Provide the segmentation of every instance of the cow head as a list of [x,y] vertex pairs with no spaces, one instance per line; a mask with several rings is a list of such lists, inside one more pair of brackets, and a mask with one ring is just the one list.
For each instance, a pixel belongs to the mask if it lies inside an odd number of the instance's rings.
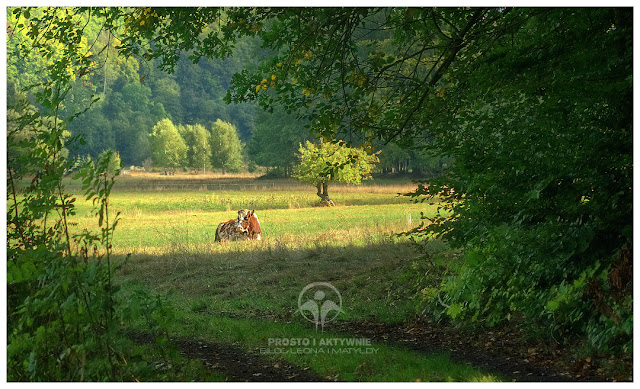
[[251,210],[244,219],[248,221],[248,228],[249,238],[252,239],[261,240],[261,229],[259,221],[257,215],[255,214],[255,210]]

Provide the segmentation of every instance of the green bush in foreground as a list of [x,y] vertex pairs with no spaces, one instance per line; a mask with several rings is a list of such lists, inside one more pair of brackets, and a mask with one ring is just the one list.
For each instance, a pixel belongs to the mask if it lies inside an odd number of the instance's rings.
[[[36,173],[33,186],[20,201],[10,193],[13,202],[9,201],[8,256],[7,270],[8,292],[8,334],[7,361],[8,381],[78,381],[133,380],[153,374],[153,369],[145,359],[145,353],[139,351],[122,332],[125,324],[130,323],[142,316],[147,317],[152,330],[171,317],[164,312],[160,317],[156,313],[162,309],[162,304],[156,304],[146,295],[134,294],[125,300],[118,292],[118,288],[111,280],[116,269],[111,260],[113,233],[118,222],[118,214],[114,217],[109,210],[109,195],[114,182],[113,151],[102,153],[96,164],[86,163],[77,176],[83,180],[87,198],[93,201],[100,231],[95,234],[86,230],[82,233],[70,235],[68,217],[73,216],[75,198],[65,195],[61,183],[61,172],[73,164],[64,158],[54,159],[58,169]],[[32,147],[30,152],[38,154],[38,147]],[[99,246],[105,254],[95,254]],[[22,175],[25,171],[16,171],[11,174]],[[40,135],[49,133],[44,129]]]
[[[65,15],[55,10],[48,15],[32,14],[26,9],[23,16],[46,19],[51,26],[56,26],[58,37],[69,44],[55,47],[58,54],[51,59],[52,43],[46,40],[34,40],[26,54],[51,60],[47,67],[48,81],[31,87],[42,113],[24,99],[12,102],[7,144],[8,151],[7,168],[7,380],[12,381],[78,381],[133,380],[153,376],[153,367],[146,359],[148,355],[130,343],[122,329],[143,315],[158,341],[166,338],[160,330],[170,317],[163,311],[162,301],[137,293],[125,298],[111,279],[116,267],[111,260],[113,235],[119,217],[109,210],[109,196],[120,165],[112,151],[103,152],[95,164],[87,160],[75,177],[82,180],[86,198],[92,201],[99,231],[71,232],[71,218],[75,213],[76,198],[64,192],[63,177],[78,168],[79,162],[68,157],[77,142],[82,142],[77,136],[67,140],[66,125],[82,113],[61,120],[59,111],[74,73],[90,64],[83,52],[86,42],[70,37],[73,32]],[[160,358],[167,356],[167,349],[162,342],[157,342]],[[17,182],[29,179],[29,185],[21,190],[17,189]],[[21,9],[13,10],[14,15],[20,14]]]
[[507,41],[486,52],[473,71],[463,67],[454,74],[459,86],[472,85],[478,88],[466,89],[464,97],[454,92],[442,98],[459,107],[456,116],[433,126],[438,137],[438,149],[452,152],[454,164],[446,175],[420,187],[415,196],[444,194],[446,213],[431,220],[433,224],[416,232],[443,236],[456,248],[464,248],[463,263],[447,275],[437,287],[431,285],[424,291],[425,303],[437,317],[444,313],[456,323],[481,323],[492,326],[509,321],[528,325],[529,330],[538,328],[544,338],[562,342],[579,338],[595,349],[630,352],[632,345],[632,106],[632,18],[630,9],[553,9],[531,18]]

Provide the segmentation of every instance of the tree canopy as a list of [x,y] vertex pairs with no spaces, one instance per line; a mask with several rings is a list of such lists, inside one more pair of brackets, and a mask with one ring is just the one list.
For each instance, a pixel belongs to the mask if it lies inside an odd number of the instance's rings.
[[213,166],[220,169],[224,172],[237,172],[241,171],[244,165],[243,156],[243,150],[244,146],[238,136],[236,127],[219,119],[212,125],[211,140]]
[[178,130],[169,119],[163,119],[154,126],[152,134],[149,135],[151,140],[151,157],[155,165],[167,168],[176,168],[182,166],[187,156],[187,147]]
[[336,182],[359,185],[363,179],[371,178],[370,174],[378,159],[376,155],[371,155],[363,150],[349,147],[343,143],[322,143],[317,145],[308,141],[299,147],[300,161],[293,175],[302,182],[311,184],[317,187],[317,195],[328,204],[333,205],[333,201],[329,198],[328,187],[331,182]]

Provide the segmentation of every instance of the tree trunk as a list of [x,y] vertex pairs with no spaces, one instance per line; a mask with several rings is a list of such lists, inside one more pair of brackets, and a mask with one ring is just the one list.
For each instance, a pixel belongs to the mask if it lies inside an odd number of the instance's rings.
[[329,198],[328,191],[328,183],[324,182],[316,184],[317,190],[317,194],[321,199],[321,200],[325,202],[327,206],[333,206],[335,205],[333,201]]

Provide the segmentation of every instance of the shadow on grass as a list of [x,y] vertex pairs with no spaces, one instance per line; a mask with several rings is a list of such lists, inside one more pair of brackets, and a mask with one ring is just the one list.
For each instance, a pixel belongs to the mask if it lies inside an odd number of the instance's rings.
[[373,317],[388,322],[401,322],[414,313],[412,298],[415,294],[414,281],[410,273],[411,267],[417,254],[415,248],[408,242],[395,242],[385,238],[381,242],[364,245],[335,246],[317,241],[300,248],[278,241],[262,244],[258,242],[237,242],[221,247],[219,252],[200,253],[187,250],[163,255],[137,254],[131,257],[123,267],[119,275],[125,284],[129,282],[145,285],[157,293],[176,292],[192,304],[194,310],[215,312],[246,317],[274,317],[285,320],[292,318],[297,310],[298,295],[305,286],[313,282],[329,282],[339,290],[343,299],[344,320]]
[[[175,310],[175,320],[171,330],[177,337],[241,346],[249,352],[263,354],[272,366],[282,365],[281,360],[301,367],[308,366],[323,379],[354,381],[458,381],[495,380],[499,378],[462,363],[454,362],[444,353],[420,353],[404,347],[373,342],[369,349],[372,353],[346,353],[335,347],[326,348],[327,353],[281,352],[269,347],[270,338],[308,339],[312,342],[346,336],[332,329],[344,329],[338,323],[372,320],[398,324],[415,315],[412,299],[415,293],[411,271],[416,252],[409,242],[394,242],[391,238],[379,242],[362,245],[337,246],[317,241],[301,247],[276,241],[266,242],[240,242],[219,246],[207,253],[194,251],[157,255],[135,255],[125,264],[118,277],[125,289],[141,286],[158,294],[172,292],[171,302]],[[298,313],[298,296],[305,286],[316,281],[329,282],[341,292],[343,310],[336,322],[325,327],[325,332],[317,330]]]

